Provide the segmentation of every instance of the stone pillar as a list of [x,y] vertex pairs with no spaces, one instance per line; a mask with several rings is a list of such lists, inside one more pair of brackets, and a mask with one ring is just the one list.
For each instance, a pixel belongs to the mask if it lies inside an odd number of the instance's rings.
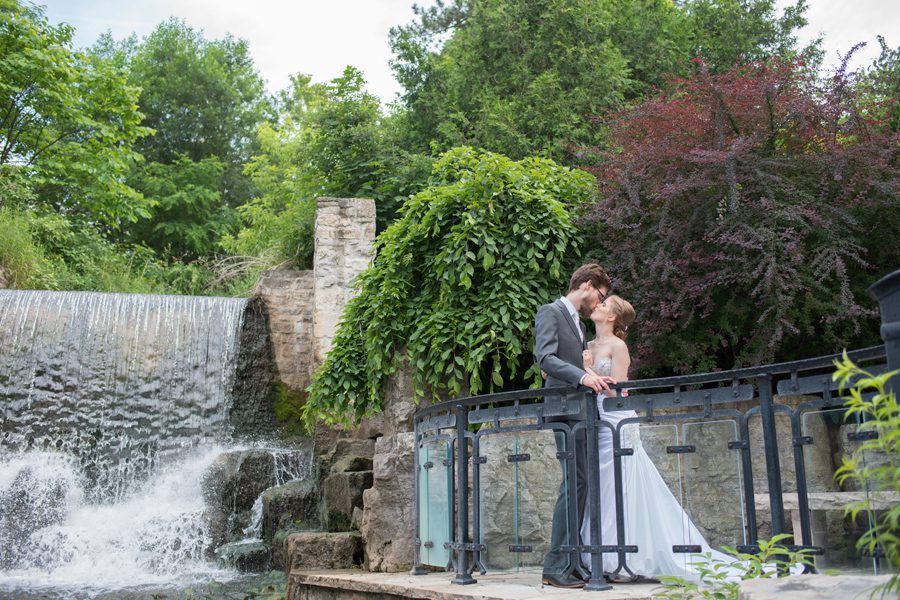
[[369,266],[372,256],[372,247],[376,232],[374,200],[368,199],[332,198],[317,198],[317,210],[315,226],[313,342],[315,365],[321,364],[330,348],[341,314],[351,296],[350,281]]
[[255,292],[263,301],[267,307],[274,358],[280,381],[295,391],[304,390],[311,383],[311,375],[315,366],[313,358],[313,313],[314,291],[312,271],[270,270],[262,275]]

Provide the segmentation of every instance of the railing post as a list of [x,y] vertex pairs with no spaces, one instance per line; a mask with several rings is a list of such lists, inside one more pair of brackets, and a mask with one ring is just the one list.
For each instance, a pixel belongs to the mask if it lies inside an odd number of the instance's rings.
[[457,470],[457,538],[456,546],[458,553],[456,576],[451,583],[462,585],[473,584],[477,582],[471,575],[469,571],[468,560],[471,545],[468,541],[468,531],[469,527],[468,514],[468,466],[469,460],[466,434],[468,426],[468,415],[466,407],[462,404],[456,404],[456,416]]
[[770,502],[772,530],[773,536],[783,533],[785,529],[784,522],[782,490],[776,426],[772,392],[772,377],[768,373],[757,377],[760,404],[760,408],[767,472],[768,489]]
[[[591,547],[599,547],[603,546],[602,532],[602,520],[599,481],[599,417],[596,396],[593,392],[583,394],[586,405],[586,434],[588,469],[588,500],[591,518],[590,523]],[[599,591],[612,589],[612,586],[605,582],[603,571],[602,552],[595,552],[591,549],[591,577],[584,587],[585,591]],[[573,556],[573,560],[580,560],[578,553]],[[580,527],[580,522],[575,529],[577,538],[577,532]]]
[[421,550],[422,546],[421,533],[420,481],[421,473],[421,468],[419,456],[419,424],[417,419],[414,423],[414,499],[415,521],[415,532],[414,563],[411,573],[413,575],[423,575],[427,573],[421,561]]
[[[886,358],[889,371],[900,369],[900,268],[882,278],[868,289],[869,294],[879,302],[882,323],[880,333],[885,345]],[[888,392],[895,387],[888,382]]]

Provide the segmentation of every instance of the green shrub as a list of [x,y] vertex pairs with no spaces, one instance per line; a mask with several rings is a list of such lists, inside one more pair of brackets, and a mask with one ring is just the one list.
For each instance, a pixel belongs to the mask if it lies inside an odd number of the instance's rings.
[[[855,454],[844,458],[836,474],[839,484],[849,480],[858,480],[863,488],[877,492],[900,493],[900,408],[895,391],[888,389],[888,381],[900,372],[896,370],[876,376],[856,366],[847,356],[845,351],[842,360],[835,362],[836,370],[833,377],[840,382],[839,389],[849,391],[850,395],[846,405],[848,419],[858,417],[861,422],[859,429],[877,434],[874,438],[863,441]],[[873,526],[857,541],[857,547],[872,555],[878,550],[884,553],[884,558],[895,571],[892,577],[881,589],[882,595],[900,592],[900,574],[896,573],[900,565],[900,504],[896,504],[888,510],[878,513]],[[867,493],[865,499],[848,507],[847,512],[854,520],[861,511],[872,512],[871,497]],[[861,458],[867,453],[881,453],[889,459],[876,465],[868,464]]]
[[377,237],[375,262],[355,281],[358,292],[347,304],[327,358],[316,374],[303,415],[309,426],[318,418],[333,422],[352,422],[382,409],[384,381],[405,361],[411,366],[416,399],[459,394],[464,390],[475,394],[531,384],[540,385],[540,375],[531,356],[534,316],[538,307],[563,291],[568,280],[567,257],[577,256],[578,237],[567,208],[592,193],[593,179],[585,173],[561,167],[547,159],[526,159],[516,162],[504,156],[463,147],[446,153],[436,161],[430,187],[410,198],[401,209],[401,217]]
[[714,600],[738,600],[739,596],[740,581],[754,579],[776,577],[779,573],[797,565],[812,565],[808,550],[790,551],[781,543],[792,536],[788,534],[779,534],[768,540],[760,540],[757,544],[760,550],[755,553],[742,553],[731,547],[724,547],[725,552],[734,556],[734,560],[728,561],[713,559],[711,554],[697,555],[697,560],[693,563],[699,575],[700,582],[696,583],[680,577],[670,576],[659,577],[666,589],[653,595],[654,598],[665,598],[671,600],[691,600],[699,598]]

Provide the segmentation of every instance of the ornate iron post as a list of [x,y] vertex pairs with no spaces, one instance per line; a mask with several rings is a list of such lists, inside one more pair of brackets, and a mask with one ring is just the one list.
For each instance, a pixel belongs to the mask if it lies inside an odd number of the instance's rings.
[[[900,268],[882,278],[868,289],[870,295],[879,302],[881,315],[881,336],[884,342],[888,369],[893,370],[900,369]],[[895,389],[899,386],[895,383],[891,388]]]

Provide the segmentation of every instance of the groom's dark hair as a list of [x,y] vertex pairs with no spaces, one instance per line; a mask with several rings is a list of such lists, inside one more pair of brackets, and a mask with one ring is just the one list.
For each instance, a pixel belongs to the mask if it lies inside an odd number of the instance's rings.
[[602,287],[611,288],[611,279],[602,267],[599,264],[591,262],[583,265],[576,269],[570,280],[568,292],[578,289],[583,282],[590,282],[594,288],[599,290]]

